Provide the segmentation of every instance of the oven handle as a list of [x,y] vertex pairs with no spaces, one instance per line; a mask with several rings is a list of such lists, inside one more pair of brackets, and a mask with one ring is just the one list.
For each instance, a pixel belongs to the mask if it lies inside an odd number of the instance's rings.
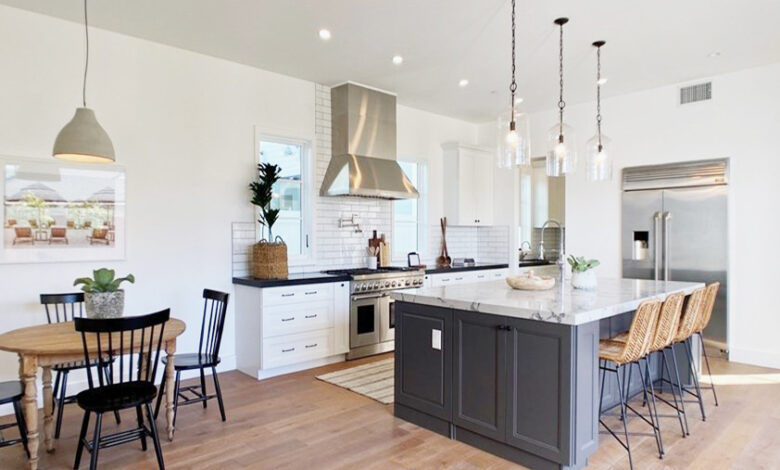
[[385,293],[377,293],[367,294],[357,295],[353,295],[352,298],[353,301],[357,300],[361,300],[374,298],[378,298],[389,297],[389,293],[383,292]]

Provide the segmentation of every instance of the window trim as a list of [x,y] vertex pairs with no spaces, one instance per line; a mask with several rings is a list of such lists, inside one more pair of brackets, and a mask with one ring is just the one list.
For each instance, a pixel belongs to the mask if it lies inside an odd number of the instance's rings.
[[[276,129],[261,129],[255,126],[254,159],[255,165],[260,163],[260,143],[264,141],[301,146],[302,150],[301,163],[301,237],[303,246],[301,255],[288,255],[288,266],[293,267],[300,267],[311,266],[315,263],[313,247],[315,246],[314,233],[314,208],[315,200],[313,190],[313,175],[315,149],[313,144],[314,138],[303,136],[295,132]],[[255,225],[255,240],[260,241],[262,234],[262,227],[257,218],[257,208],[253,207],[253,218]]]
[[[416,223],[417,235],[417,252],[422,260],[426,258],[429,250],[427,245],[428,241],[428,225],[427,221],[428,209],[428,162],[423,159],[409,159],[399,158],[398,161],[406,163],[413,164],[417,167],[418,179],[416,186],[419,194],[417,209],[417,219]],[[397,254],[391,248],[391,262],[407,264],[406,254]],[[395,209],[393,204],[390,211],[392,236],[391,241],[396,240],[395,225]]]

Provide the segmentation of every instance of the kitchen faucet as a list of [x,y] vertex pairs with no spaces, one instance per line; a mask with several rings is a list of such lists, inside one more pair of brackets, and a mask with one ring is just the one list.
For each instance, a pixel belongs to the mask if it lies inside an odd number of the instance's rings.
[[543,223],[541,231],[539,254],[540,259],[545,259],[544,238],[545,231],[549,225],[553,224],[557,225],[560,233],[559,240],[558,258],[556,262],[559,268],[561,280],[563,280],[565,271],[565,237],[563,227],[561,223],[554,219],[549,219]]

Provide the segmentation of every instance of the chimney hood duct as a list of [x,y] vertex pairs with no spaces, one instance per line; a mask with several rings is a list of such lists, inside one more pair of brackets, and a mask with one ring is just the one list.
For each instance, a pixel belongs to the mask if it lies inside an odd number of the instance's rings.
[[417,199],[419,194],[396,160],[396,98],[392,95],[349,82],[331,89],[332,155],[320,191],[320,196],[350,196],[393,200],[398,199]]

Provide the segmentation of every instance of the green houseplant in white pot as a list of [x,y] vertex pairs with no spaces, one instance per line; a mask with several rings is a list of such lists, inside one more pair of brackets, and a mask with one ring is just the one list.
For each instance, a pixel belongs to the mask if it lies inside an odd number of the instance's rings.
[[118,289],[122,282],[126,282],[134,283],[135,279],[133,275],[129,274],[125,277],[119,278],[115,278],[115,271],[110,269],[102,268],[93,271],[93,278],[85,277],[79,278],[74,281],[74,286],[81,285],[84,293],[85,307],[87,318],[117,318],[122,316],[124,307],[124,290]]
[[583,257],[576,257],[572,255],[567,260],[572,269],[572,277],[571,279],[572,285],[575,289],[590,290],[595,290],[597,286],[597,281],[594,270],[600,263],[599,261],[594,259],[588,260]]

